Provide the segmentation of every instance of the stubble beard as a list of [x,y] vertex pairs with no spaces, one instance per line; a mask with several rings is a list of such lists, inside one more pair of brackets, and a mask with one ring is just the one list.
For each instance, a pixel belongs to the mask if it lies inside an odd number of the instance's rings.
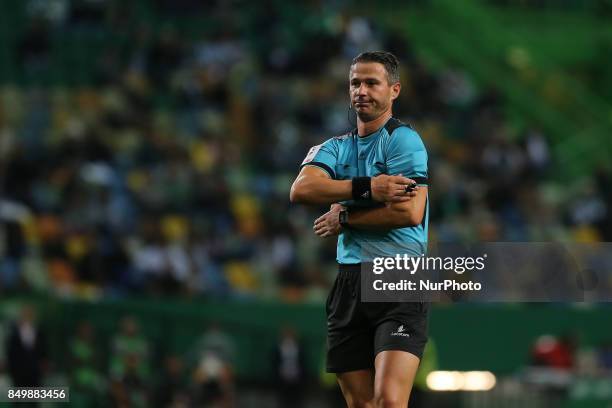
[[361,122],[365,123],[373,121],[377,119],[386,112],[387,109],[383,108],[378,108],[379,104],[374,105],[371,101],[369,106],[374,107],[379,109],[376,109],[370,113],[371,112],[362,112],[356,111],[356,113]]

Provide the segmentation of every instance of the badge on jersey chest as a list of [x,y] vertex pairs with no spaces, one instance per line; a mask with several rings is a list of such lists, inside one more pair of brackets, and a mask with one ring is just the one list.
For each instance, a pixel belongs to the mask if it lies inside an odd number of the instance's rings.
[[311,147],[302,163],[302,165],[311,162],[319,151],[322,146],[322,144],[321,144],[319,145],[318,145]]

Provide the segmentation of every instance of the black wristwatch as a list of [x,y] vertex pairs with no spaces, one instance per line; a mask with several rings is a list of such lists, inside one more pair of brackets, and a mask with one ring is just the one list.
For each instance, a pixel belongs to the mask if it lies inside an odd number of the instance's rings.
[[343,227],[348,227],[348,222],[349,214],[348,209],[342,209],[339,213],[339,224]]

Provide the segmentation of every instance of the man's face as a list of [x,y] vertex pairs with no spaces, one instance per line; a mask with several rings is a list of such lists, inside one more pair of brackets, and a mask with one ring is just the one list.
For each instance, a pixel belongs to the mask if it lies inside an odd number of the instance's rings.
[[374,120],[391,108],[392,101],[399,95],[400,87],[399,82],[394,84],[389,84],[387,74],[384,65],[376,62],[359,62],[351,66],[349,81],[350,86],[349,88],[351,103],[357,114],[362,121],[366,122]]

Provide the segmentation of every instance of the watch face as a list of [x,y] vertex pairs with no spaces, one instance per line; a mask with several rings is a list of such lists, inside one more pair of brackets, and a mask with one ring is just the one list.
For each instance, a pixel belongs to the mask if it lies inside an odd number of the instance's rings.
[[348,221],[348,211],[346,210],[341,210],[339,213],[339,223],[342,225],[346,225],[346,224]]

